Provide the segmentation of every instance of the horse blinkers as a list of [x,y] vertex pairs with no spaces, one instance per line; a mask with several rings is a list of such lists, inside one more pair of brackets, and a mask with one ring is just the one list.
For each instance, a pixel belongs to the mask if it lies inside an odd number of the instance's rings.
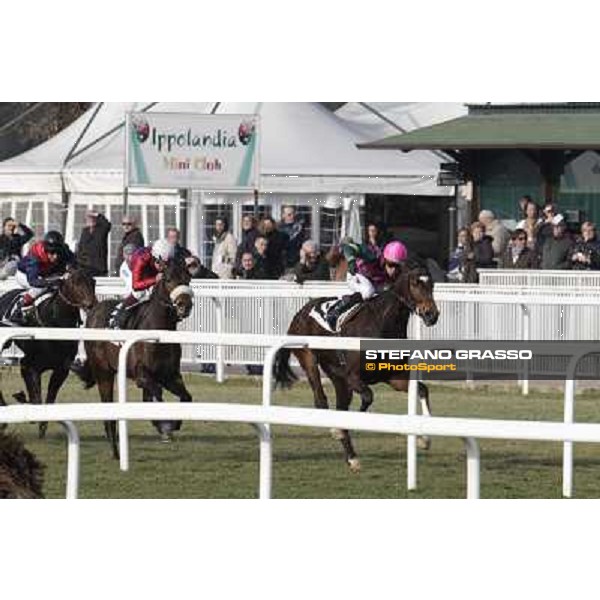
[[170,292],[169,297],[177,314],[178,320],[182,320],[186,318],[190,315],[193,305],[193,291],[188,285],[179,285]]

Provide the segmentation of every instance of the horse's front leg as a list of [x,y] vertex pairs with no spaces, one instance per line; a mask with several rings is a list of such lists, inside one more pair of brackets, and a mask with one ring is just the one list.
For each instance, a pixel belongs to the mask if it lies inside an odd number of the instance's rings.
[[[136,384],[143,392],[143,400],[147,402],[163,402],[163,390],[161,386],[146,369],[141,369],[136,379]],[[161,436],[162,441],[166,442],[170,442],[172,438],[172,433],[175,429],[174,421],[152,421],[152,424],[157,430]]]
[[[55,369],[52,373],[48,385],[46,400],[46,404],[54,404],[56,400],[58,393],[69,373],[69,368],[66,366]],[[39,425],[39,437],[44,438],[46,434],[48,426],[48,422],[41,422]]]
[[[41,373],[35,368],[25,361],[21,365],[21,374],[27,389],[29,403],[38,405],[42,404],[41,381]],[[39,437],[43,438],[45,434],[45,430],[42,430],[40,422],[39,427]]]
[[[178,373],[175,378],[171,379],[168,381],[163,381],[163,387],[172,394],[179,398],[180,402],[192,402],[192,397],[185,385],[181,373]],[[173,421],[174,427],[173,431],[179,431],[182,425],[181,421]]]

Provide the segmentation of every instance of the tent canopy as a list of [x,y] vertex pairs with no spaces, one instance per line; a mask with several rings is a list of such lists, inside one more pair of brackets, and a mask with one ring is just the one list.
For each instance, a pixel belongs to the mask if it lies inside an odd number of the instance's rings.
[[21,155],[0,163],[0,193],[18,194],[35,193],[60,193],[63,188],[70,192],[99,194],[108,193],[122,193],[124,185],[124,121],[126,113],[131,111],[180,112],[231,114],[258,113],[261,118],[262,139],[261,150],[261,191],[281,192],[374,193],[444,195],[449,191],[435,185],[439,161],[429,153],[419,153],[408,156],[394,150],[379,152],[357,149],[356,144],[374,139],[372,132],[350,123],[316,103],[140,103],[102,103],[93,107],[69,127],[43,144]]

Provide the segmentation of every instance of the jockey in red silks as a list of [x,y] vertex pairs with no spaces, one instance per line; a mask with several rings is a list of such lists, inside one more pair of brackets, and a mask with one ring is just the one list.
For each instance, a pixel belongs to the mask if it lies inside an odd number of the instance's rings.
[[44,239],[33,244],[26,255],[19,261],[15,278],[18,285],[28,291],[19,300],[13,318],[16,324],[24,324],[28,313],[32,310],[35,300],[55,284],[65,274],[67,267],[75,262],[75,257],[65,243],[62,235],[55,231],[50,231],[45,235]]
[[129,294],[115,307],[109,323],[111,327],[119,328],[123,326],[128,310],[150,296],[153,287],[162,277],[162,273],[168,264],[174,257],[175,247],[164,239],[159,239],[150,247],[141,248],[135,251],[130,258],[131,282],[131,289]]
[[404,244],[398,241],[392,241],[386,245],[381,255],[376,255],[372,252],[364,252],[364,246],[359,246],[355,244],[350,244],[344,247],[344,251],[348,264],[347,284],[353,294],[344,296],[327,312],[326,321],[334,331],[338,317],[355,305],[372,297],[378,292],[383,291],[388,283],[394,280],[399,272],[399,265],[408,258],[408,252]]

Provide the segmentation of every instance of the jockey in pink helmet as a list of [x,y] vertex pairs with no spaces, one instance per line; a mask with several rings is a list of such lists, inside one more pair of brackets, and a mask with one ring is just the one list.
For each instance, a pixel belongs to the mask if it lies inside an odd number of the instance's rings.
[[377,277],[367,277],[365,274],[351,268],[347,276],[347,283],[353,294],[344,296],[327,312],[326,320],[333,331],[339,316],[361,301],[365,301],[374,296],[376,292],[382,291],[397,277],[401,263],[408,258],[408,252],[404,244],[399,241],[392,241],[385,246],[381,257],[376,266]]

